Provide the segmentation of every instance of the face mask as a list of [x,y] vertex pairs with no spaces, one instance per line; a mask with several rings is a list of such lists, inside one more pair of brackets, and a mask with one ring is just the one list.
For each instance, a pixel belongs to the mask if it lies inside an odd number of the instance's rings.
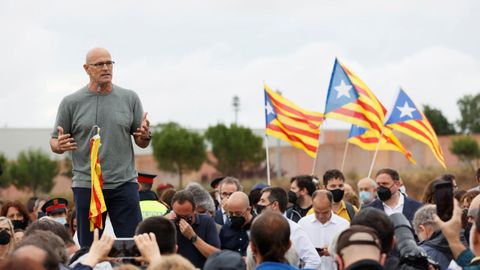
[[25,222],[20,220],[13,220],[11,221],[13,226],[14,230],[19,229],[25,230],[26,226]]
[[400,190],[401,193],[406,194],[406,189],[404,185],[400,186],[399,190]]
[[359,196],[360,199],[362,203],[366,203],[370,201],[372,196],[371,192],[367,191],[360,191]]
[[231,216],[230,218],[231,226],[233,229],[240,230],[243,225],[245,222],[245,218],[242,216]]
[[266,205],[262,205],[258,204],[257,203],[256,210],[257,215],[260,215],[262,211],[266,208]]
[[63,225],[67,224],[67,221],[65,217],[56,217],[58,218],[54,218],[53,220]]
[[0,245],[6,245],[10,243],[10,241],[11,237],[7,230],[4,230],[0,231]]
[[297,200],[297,196],[296,193],[290,190],[288,192],[288,201],[293,204],[296,204]]
[[390,188],[385,187],[381,186],[377,188],[377,194],[380,200],[384,202],[390,199],[392,195]]
[[333,197],[333,201],[336,203],[340,202],[343,198],[344,194],[344,190],[338,189],[334,189],[332,190],[328,190],[332,193]]

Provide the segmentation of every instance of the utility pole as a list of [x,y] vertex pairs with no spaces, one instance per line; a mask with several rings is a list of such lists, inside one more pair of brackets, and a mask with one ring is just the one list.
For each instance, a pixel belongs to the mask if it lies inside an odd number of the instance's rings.
[[235,115],[235,124],[238,125],[238,114],[240,110],[240,100],[238,96],[236,94],[234,97],[233,95],[233,100],[232,104]]

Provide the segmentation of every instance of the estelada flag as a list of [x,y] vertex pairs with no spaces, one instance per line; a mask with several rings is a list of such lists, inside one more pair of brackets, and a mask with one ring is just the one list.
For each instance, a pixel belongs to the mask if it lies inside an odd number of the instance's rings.
[[323,114],[321,113],[308,111],[301,108],[270,89],[266,84],[264,87],[265,102],[266,134],[267,134],[288,142],[295,147],[303,150],[310,156],[314,158],[317,152],[318,143],[320,131],[319,128],[324,119]]
[[99,133],[98,133],[92,137],[90,141],[90,152],[91,174],[91,196],[89,213],[90,227],[90,231],[94,231],[95,228],[103,229],[103,224],[102,213],[106,212],[107,210],[102,190],[103,184],[103,180],[100,162],[99,157],[99,149],[101,145],[101,139]]
[[336,59],[332,73],[328,90],[325,111],[325,117],[347,122],[372,130],[381,134],[383,128],[383,124],[386,113],[386,109],[384,107],[365,83],[342,63]]
[[446,168],[444,155],[437,138],[435,131],[426,117],[418,108],[406,93],[400,88],[399,94],[395,102],[395,104],[388,119],[385,123],[386,126],[392,128],[426,144],[430,149],[440,164],[445,168]]
[[378,150],[395,151],[402,153],[412,164],[416,164],[416,162],[413,158],[411,152],[407,150],[393,133],[391,128],[387,127],[384,128],[382,139],[379,146],[379,137],[378,133],[355,125],[352,125],[349,135],[348,142],[368,151],[375,151],[378,145]]

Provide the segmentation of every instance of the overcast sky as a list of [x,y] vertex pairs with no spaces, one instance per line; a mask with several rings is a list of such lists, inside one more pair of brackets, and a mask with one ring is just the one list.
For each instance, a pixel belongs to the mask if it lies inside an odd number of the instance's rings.
[[[426,104],[441,109],[451,122],[459,118],[456,102],[464,94],[477,94],[480,90],[480,68],[479,1],[319,1],[157,1],[34,1],[2,0],[0,4],[0,127],[53,127],[58,106],[62,98],[85,85],[89,80],[82,67],[86,52],[93,47],[100,46],[109,49],[115,62],[113,83],[137,91],[152,123],[175,121],[189,128],[205,128],[220,122],[228,124],[234,121],[232,97],[237,94],[240,98],[239,124],[255,128],[264,127],[263,82],[281,91],[286,98],[308,109],[323,112],[325,105],[325,98],[335,56],[364,80],[389,111],[400,85],[417,104]],[[325,127],[349,127],[331,119]]]

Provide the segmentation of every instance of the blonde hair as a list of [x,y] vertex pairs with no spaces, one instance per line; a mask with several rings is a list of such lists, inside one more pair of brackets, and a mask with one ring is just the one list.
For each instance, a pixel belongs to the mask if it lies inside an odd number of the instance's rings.
[[9,228],[7,229],[10,233],[10,241],[8,245],[8,247],[7,254],[11,253],[15,247],[16,246],[15,235],[13,225],[11,221],[7,217],[1,216],[0,217],[0,224],[4,223],[8,223],[7,224]]
[[161,259],[151,264],[147,269],[148,270],[194,270],[196,269],[194,265],[189,261],[183,257],[177,254],[175,254],[171,255],[161,256]]

